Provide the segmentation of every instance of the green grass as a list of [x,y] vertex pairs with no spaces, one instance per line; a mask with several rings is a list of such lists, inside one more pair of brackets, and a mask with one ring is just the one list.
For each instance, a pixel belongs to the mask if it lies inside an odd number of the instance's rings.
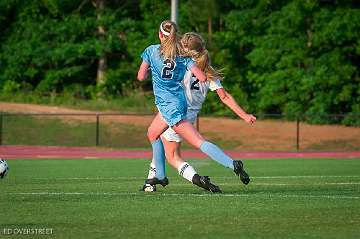
[[[40,116],[18,115],[3,115],[2,142],[5,145],[35,145],[58,146],[96,146],[96,116],[78,116],[79,119],[73,119],[67,116]],[[135,126],[130,124],[120,123],[111,123],[106,124],[102,123],[100,116],[99,137],[99,146],[119,148],[146,148],[150,146],[145,136],[146,126]]]
[[[67,115],[60,116],[44,115],[13,115],[3,115],[2,138],[2,144],[7,145],[34,145],[57,146],[96,146],[96,116],[89,116],[85,115],[79,116],[75,119],[71,116]],[[135,149],[144,148],[149,148],[150,144],[145,136],[148,126],[136,125],[118,122],[104,123],[106,116],[100,117],[99,134],[99,146],[115,148],[131,148]],[[209,139],[215,141],[222,149],[233,149],[240,142],[219,139],[214,135],[209,135]],[[184,142],[185,149],[194,147]]]
[[146,93],[136,91],[125,96],[117,96],[112,98],[102,99],[84,99],[76,97],[71,93],[67,93],[56,95],[51,96],[46,96],[33,92],[22,92],[7,94],[0,94],[0,101],[19,103],[39,104],[43,105],[56,106],[60,106],[74,109],[78,109],[98,111],[109,111],[135,113],[149,113],[151,114],[156,111],[156,107],[154,105],[154,98],[152,92]]
[[[73,142],[78,142],[78,146],[92,146],[96,144],[96,127],[95,123],[89,123],[78,121],[70,124],[64,122],[59,118],[51,116],[41,116],[7,115],[3,117],[3,144],[8,145],[53,145],[74,146]],[[84,116],[86,117],[90,119],[90,117]]]
[[194,159],[188,161],[203,175],[210,175],[213,181],[222,187],[223,194],[214,195],[199,189],[178,176],[175,170],[167,168],[170,184],[165,188],[158,188],[158,192],[146,194],[138,191],[147,172],[148,160],[140,159],[116,160],[107,159],[69,160],[43,159],[45,160],[8,160],[11,169],[6,178],[0,181],[0,206],[1,210],[0,231],[0,238],[24,238],[24,235],[13,236],[4,236],[3,228],[53,228],[53,234],[44,238],[206,238],[360,238],[360,159],[257,159],[245,160],[245,165],[252,178],[251,183],[247,186],[242,185],[232,172],[209,160]]

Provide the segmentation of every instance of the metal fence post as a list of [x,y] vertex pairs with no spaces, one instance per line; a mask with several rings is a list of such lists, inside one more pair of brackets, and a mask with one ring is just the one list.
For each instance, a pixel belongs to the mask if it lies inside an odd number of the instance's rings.
[[0,145],[2,145],[3,137],[3,112],[0,112]]
[[296,125],[296,150],[299,151],[300,145],[299,146],[300,142],[300,133],[299,135],[300,131],[299,133],[300,129],[300,122],[299,118],[297,118]]
[[96,114],[96,146],[99,146],[99,121],[100,119],[99,114]]

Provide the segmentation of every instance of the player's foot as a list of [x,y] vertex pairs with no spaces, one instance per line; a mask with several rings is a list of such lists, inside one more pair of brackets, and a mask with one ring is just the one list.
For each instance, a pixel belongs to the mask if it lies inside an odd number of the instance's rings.
[[245,172],[242,161],[241,160],[237,160],[233,162],[234,167],[234,171],[237,176],[239,176],[241,181],[246,185],[250,182],[250,180],[249,175]]
[[155,177],[154,178],[148,179],[145,181],[145,184],[149,184],[153,186],[157,184],[159,184],[163,186],[164,187],[168,185],[169,183],[168,178],[166,177],[162,179],[161,180]]
[[207,176],[200,176],[197,174],[195,174],[192,179],[193,184],[194,184],[204,189],[213,193],[222,193],[221,189],[216,185],[215,185],[210,182],[210,178]]
[[139,191],[148,192],[156,192],[156,185],[144,184],[142,188],[141,187]]

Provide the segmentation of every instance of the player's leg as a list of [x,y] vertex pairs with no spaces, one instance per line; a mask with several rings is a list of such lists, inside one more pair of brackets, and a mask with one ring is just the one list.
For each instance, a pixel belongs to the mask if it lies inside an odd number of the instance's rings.
[[201,144],[206,140],[202,137],[202,136],[194,127],[190,122],[186,120],[183,120],[181,121],[172,127],[172,129],[189,143],[195,147],[195,148],[200,149]]
[[152,121],[148,128],[147,135],[148,138],[150,142],[154,141],[160,138],[160,135],[168,128],[169,128],[168,124],[166,123],[164,119],[159,112],[158,112]]
[[153,178],[156,177],[156,170],[155,161],[153,157],[152,160],[150,164],[147,179],[146,179],[144,184],[140,190],[140,191],[151,192],[155,192],[156,190],[156,185],[152,185],[146,182],[148,181],[148,180]]
[[178,169],[185,161],[182,159],[180,149],[181,142],[171,141],[166,140],[164,137],[161,137],[164,147],[167,161],[170,165],[176,169]]
[[170,165],[177,169],[180,176],[181,176],[193,184],[211,192],[216,193],[220,193],[221,189],[217,186],[211,183],[209,177],[205,176],[200,176],[190,164],[182,159],[180,150],[181,142],[172,141],[168,141],[165,137],[161,137],[164,145],[166,157]]
[[159,137],[168,127],[167,123],[164,121],[160,113],[158,113],[155,117],[152,122],[148,128],[147,136],[149,140],[151,143],[153,154],[153,158],[155,162],[155,165],[156,171],[155,179],[162,180],[164,181],[159,183],[165,186],[168,184],[167,179],[165,176],[165,152],[160,138]]
[[180,176],[184,177],[187,180],[191,182],[193,177],[197,173],[193,167],[182,159],[180,149],[181,142],[171,141],[166,140],[163,136],[162,141],[164,145],[166,158],[169,164],[177,170]]
[[190,122],[184,120],[173,126],[174,131],[176,132],[188,142],[196,148],[199,149],[206,154],[211,158],[224,166],[233,170],[235,174],[239,176],[241,180],[244,184],[248,184],[250,180],[249,176],[244,170],[242,161],[239,160],[237,161],[232,160],[229,156],[224,153],[219,147],[212,143],[205,140],[201,135],[194,127]]

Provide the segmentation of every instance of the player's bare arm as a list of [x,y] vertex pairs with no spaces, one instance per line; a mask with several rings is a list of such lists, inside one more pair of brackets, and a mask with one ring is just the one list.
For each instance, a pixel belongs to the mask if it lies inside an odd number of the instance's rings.
[[137,79],[140,81],[142,81],[146,79],[149,73],[149,64],[147,62],[143,61],[142,62],[142,63],[139,68],[138,74],[137,75]]
[[227,92],[224,88],[219,88],[221,89],[216,90],[217,93],[222,102],[227,106],[235,113],[246,122],[249,123],[253,123],[256,121],[256,117],[254,115],[250,114],[248,114],[240,107],[232,96],[232,95]]
[[207,76],[206,75],[198,66],[194,65],[195,66],[192,66],[190,70],[195,76],[199,81],[203,82],[207,80]]

